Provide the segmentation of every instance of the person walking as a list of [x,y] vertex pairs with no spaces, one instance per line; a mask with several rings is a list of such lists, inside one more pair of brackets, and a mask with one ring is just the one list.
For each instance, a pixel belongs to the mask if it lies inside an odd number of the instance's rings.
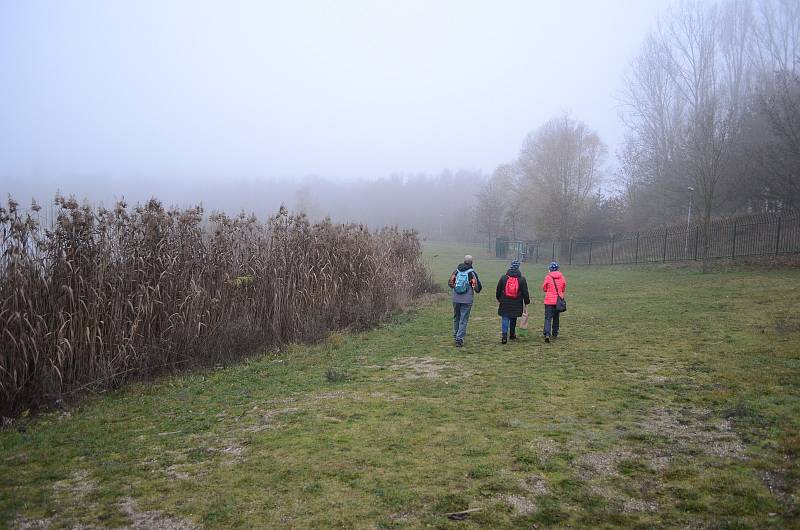
[[498,313],[501,318],[501,343],[506,344],[508,340],[516,340],[516,327],[517,319],[523,315],[524,307],[530,303],[527,281],[519,270],[520,264],[518,260],[514,260],[506,273],[500,277],[496,289],[496,298],[499,304]]
[[560,313],[557,309],[558,296],[563,298],[566,288],[566,281],[563,275],[559,270],[559,264],[553,260],[549,266],[549,273],[546,275],[542,284],[542,290],[545,294],[544,301],[545,316],[544,325],[544,341],[549,344],[551,335],[553,339],[557,338],[559,331],[559,317]]
[[448,284],[453,291],[452,301],[453,303],[453,335],[456,347],[463,347],[470,313],[474,299],[474,294],[481,292],[482,286],[477,273],[473,267],[473,257],[470,255],[465,255],[463,263],[459,264],[457,268],[451,275]]

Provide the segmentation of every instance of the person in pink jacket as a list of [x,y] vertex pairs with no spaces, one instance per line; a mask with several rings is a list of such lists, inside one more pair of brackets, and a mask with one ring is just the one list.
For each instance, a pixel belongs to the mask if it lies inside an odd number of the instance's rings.
[[559,295],[563,297],[566,290],[566,282],[564,276],[559,270],[559,264],[554,261],[549,266],[549,272],[545,277],[542,284],[542,290],[545,294],[544,301],[545,316],[544,325],[544,340],[549,344],[551,335],[551,326],[552,328],[552,338],[555,339],[559,333],[559,313],[556,309],[557,298]]

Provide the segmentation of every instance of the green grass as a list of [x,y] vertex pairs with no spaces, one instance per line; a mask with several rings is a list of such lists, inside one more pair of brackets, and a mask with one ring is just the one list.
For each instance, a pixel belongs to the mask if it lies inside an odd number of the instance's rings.
[[[661,527],[770,528],[797,527],[800,442],[800,270],[730,271],[706,275],[684,268],[565,267],[570,308],[562,320],[562,336],[553,345],[540,342],[542,265],[522,265],[533,291],[531,336],[501,347],[493,286],[507,265],[472,249],[485,290],[476,300],[464,349],[452,347],[451,306],[446,298],[397,316],[375,331],[336,336],[314,346],[295,346],[224,369],[165,378],[85,400],[76,408],[21,422],[0,433],[0,527],[45,519],[56,529],[84,523],[97,527],[120,527],[137,518],[178,518],[204,527],[401,528]],[[440,245],[427,247],[435,277],[443,283],[468,248]],[[451,521],[443,514],[478,507],[465,521]]]

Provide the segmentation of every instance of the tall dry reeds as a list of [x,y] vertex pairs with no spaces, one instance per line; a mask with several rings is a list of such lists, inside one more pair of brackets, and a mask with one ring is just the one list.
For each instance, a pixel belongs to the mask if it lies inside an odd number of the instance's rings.
[[10,415],[24,407],[36,406],[82,388],[107,388],[166,369],[210,364],[252,353],[271,344],[318,339],[331,330],[371,326],[413,296],[436,288],[421,260],[421,246],[415,232],[388,228],[375,233],[360,225],[311,224],[304,216],[292,216],[284,208],[263,224],[253,217],[216,214],[205,220],[200,208],[166,209],[156,199],[130,209],[123,201],[111,209],[88,207],[70,198],[56,197],[57,218],[51,227],[38,223],[38,205],[23,212],[11,198],[0,215],[0,414]]

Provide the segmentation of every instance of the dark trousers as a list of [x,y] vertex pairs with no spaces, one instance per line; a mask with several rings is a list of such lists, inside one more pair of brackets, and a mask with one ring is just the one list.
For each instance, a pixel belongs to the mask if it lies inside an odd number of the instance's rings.
[[552,336],[557,336],[559,332],[559,317],[560,313],[556,310],[556,305],[545,305],[544,336],[547,337],[551,336],[551,325],[552,327]]
[[507,334],[510,328],[510,336],[516,336],[516,329],[517,317],[502,317],[501,324],[501,330],[503,334]]

